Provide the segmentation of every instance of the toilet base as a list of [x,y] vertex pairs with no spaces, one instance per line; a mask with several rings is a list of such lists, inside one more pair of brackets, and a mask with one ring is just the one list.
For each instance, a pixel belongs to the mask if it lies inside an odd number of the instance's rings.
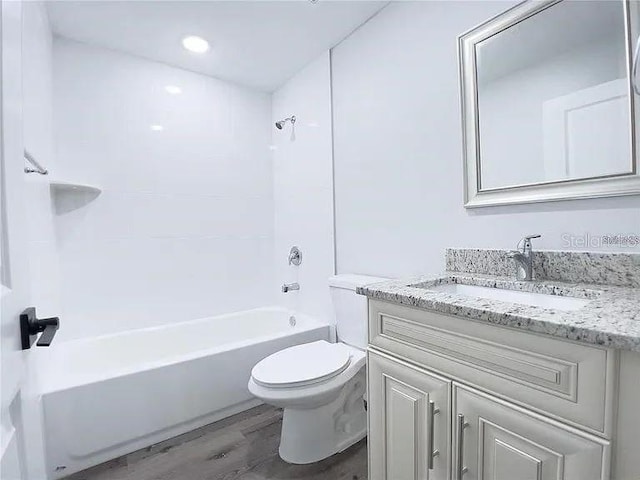
[[328,404],[309,409],[286,407],[283,414],[283,421],[279,454],[284,461],[294,464],[308,464],[322,460],[342,451],[364,438],[367,433],[367,420],[363,397],[366,389],[366,379],[365,370],[363,367],[343,388],[337,398]]

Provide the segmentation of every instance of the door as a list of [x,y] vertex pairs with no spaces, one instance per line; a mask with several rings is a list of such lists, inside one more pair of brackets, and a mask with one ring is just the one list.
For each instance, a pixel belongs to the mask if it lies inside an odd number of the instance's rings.
[[543,102],[543,152],[545,180],[556,180],[595,177],[605,175],[630,173],[632,166],[631,137],[629,117],[629,83],[626,77],[583,89]]
[[566,427],[486,394],[456,385],[453,389],[453,411],[454,415],[453,442],[454,447],[453,480],[597,480],[608,478],[609,446],[608,442]]
[[369,421],[369,480],[444,480],[449,478],[450,438],[450,381],[386,356],[368,351],[368,399]]
[[22,196],[24,191],[23,182],[24,169],[22,134],[21,95],[21,2],[3,1],[0,8],[0,52],[1,62],[0,95],[1,100],[0,119],[0,285],[1,290],[0,327],[0,479],[5,480],[17,480],[23,478],[25,470],[22,448],[22,422],[20,416],[20,402],[21,386],[24,373],[24,363],[20,340],[19,315],[27,305],[29,294],[28,290],[26,238]]

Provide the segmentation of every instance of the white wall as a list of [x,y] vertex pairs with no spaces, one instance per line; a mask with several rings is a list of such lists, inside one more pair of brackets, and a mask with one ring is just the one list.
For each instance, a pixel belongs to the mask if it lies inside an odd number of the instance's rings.
[[[25,148],[44,166],[54,175],[56,171],[53,143],[52,110],[52,36],[44,3],[35,1],[23,3],[23,128]],[[54,228],[54,219],[49,188],[49,177],[33,173],[25,176],[25,186],[27,190],[26,220],[28,225],[29,257],[31,288],[30,304],[37,307],[39,316],[52,316],[61,314],[59,269]]]
[[333,107],[336,196],[337,271],[394,276],[437,272],[444,268],[444,248],[452,247],[513,248],[520,237],[529,233],[543,234],[535,248],[566,249],[563,233],[575,235],[640,232],[640,197],[630,197],[468,210],[463,209],[462,143],[458,95],[456,36],[514,4],[505,2],[434,2],[393,2],[333,50]]
[[[275,280],[273,284],[281,303],[292,309],[329,320],[333,317],[327,280],[334,270],[333,213],[330,68],[328,51],[310,64],[276,92],[273,97],[272,123],[296,114],[295,139],[291,139],[291,125],[287,124],[283,130],[272,129],[274,150],[275,262]],[[303,252],[303,263],[299,266],[289,266],[287,262],[289,251],[292,245],[297,245]],[[301,285],[301,290],[283,295],[280,289],[282,284],[296,281]]]
[[[56,217],[56,231],[60,254],[62,293],[66,309],[61,340],[185,320],[272,304],[273,196],[271,155],[268,147],[271,140],[270,96],[179,69],[56,37],[54,41],[54,99],[56,151],[60,177],[102,186],[103,192],[96,200],[83,207]],[[167,84],[181,87],[182,95],[170,95],[163,89]],[[163,125],[164,131],[151,131],[150,125]]]

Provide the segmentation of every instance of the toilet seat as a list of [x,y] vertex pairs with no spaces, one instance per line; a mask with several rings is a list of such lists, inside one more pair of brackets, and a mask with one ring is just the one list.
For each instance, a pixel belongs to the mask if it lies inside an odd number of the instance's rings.
[[290,347],[270,355],[254,366],[251,376],[255,383],[268,388],[290,388],[310,385],[322,382],[337,376],[347,368],[351,361],[351,351],[342,344],[333,344],[323,340]]

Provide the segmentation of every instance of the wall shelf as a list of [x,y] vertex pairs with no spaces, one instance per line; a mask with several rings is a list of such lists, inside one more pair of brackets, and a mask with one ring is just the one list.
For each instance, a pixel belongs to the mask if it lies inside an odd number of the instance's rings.
[[102,191],[99,187],[93,185],[57,180],[50,181],[50,190],[56,214],[64,214],[85,206],[99,196]]

